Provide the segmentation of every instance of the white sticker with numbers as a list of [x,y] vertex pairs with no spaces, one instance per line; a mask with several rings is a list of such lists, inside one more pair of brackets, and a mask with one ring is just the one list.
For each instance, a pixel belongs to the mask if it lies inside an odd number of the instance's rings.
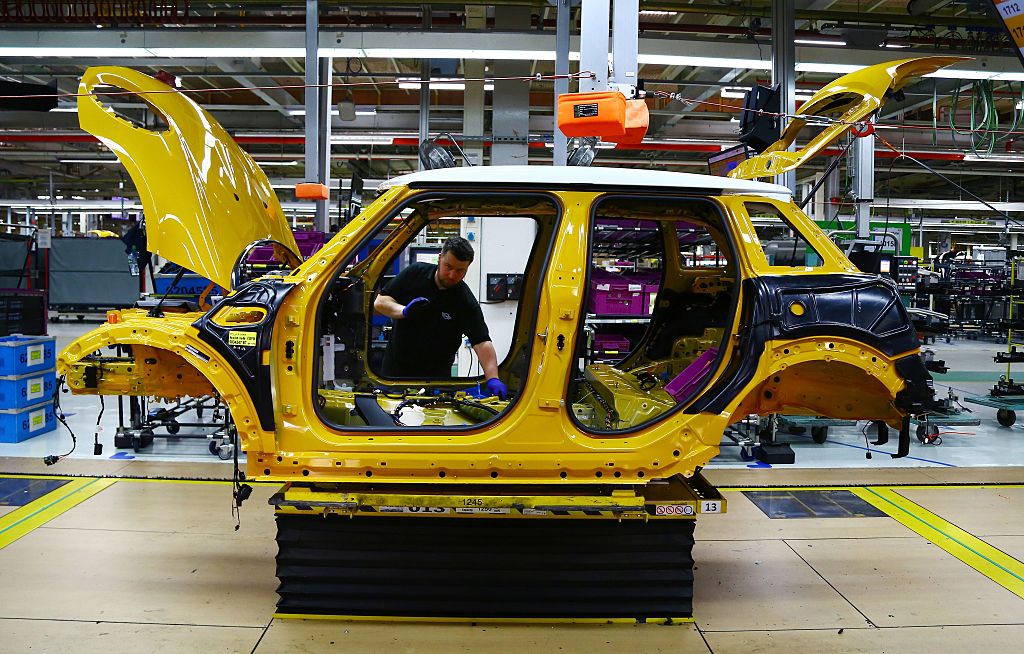
[[32,400],[44,397],[44,380],[43,376],[38,378],[30,379],[27,383],[27,391],[26,396],[28,400]]
[[45,427],[46,421],[45,409],[40,409],[29,414],[29,431],[32,432],[37,431]]
[[722,512],[722,500],[701,500],[700,511],[702,513],[716,514]]

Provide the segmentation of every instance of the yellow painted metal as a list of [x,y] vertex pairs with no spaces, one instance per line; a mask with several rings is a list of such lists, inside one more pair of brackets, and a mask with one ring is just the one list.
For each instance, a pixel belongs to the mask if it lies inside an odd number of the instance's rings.
[[[158,363],[136,368],[136,373],[144,376],[149,369],[153,375],[163,380],[171,376],[175,379],[158,395],[164,397],[190,394],[174,387],[182,363],[193,368],[208,381],[231,411],[244,448],[256,451],[275,451],[274,431],[264,431],[258,421],[253,401],[242,382],[225,359],[211,347],[198,338],[198,331],[191,325],[203,314],[193,313],[167,313],[162,317],[149,317],[147,311],[135,309],[112,312],[118,322],[104,324],[73,341],[58,355],[57,368],[59,375],[68,375],[73,382],[76,377],[71,374],[77,367],[88,364],[92,354],[114,344],[141,346],[140,351],[150,348],[156,351]],[[89,389],[72,387],[72,391],[78,393],[92,393]],[[126,383],[149,385],[144,379]],[[84,374],[78,378],[84,383]]]
[[[115,154],[131,175],[142,200],[147,228],[147,247],[153,252],[207,278],[224,288],[230,288],[230,271],[244,247],[256,239],[274,239],[297,253],[295,241],[267,176],[208,113],[186,95],[138,71],[119,67],[91,67],[85,71],[79,87],[78,112],[81,127],[98,138]],[[165,129],[158,131],[135,126],[103,105],[96,94],[109,88],[134,92],[167,124]]]
[[115,483],[115,479],[89,478],[77,478],[55,490],[15,510],[0,518],[0,550],[28,533],[81,503]]
[[[843,76],[822,88],[798,109],[784,130],[780,139],[760,154],[741,163],[728,174],[731,178],[752,179],[777,175],[798,167],[818,154],[826,147],[848,131],[854,124],[869,117],[884,104],[887,93],[898,91],[913,79],[970,58],[946,56],[935,56],[901,60],[874,65]],[[795,143],[798,133],[817,116],[831,117],[840,114],[835,122],[831,123],[804,146],[795,151],[787,150]]]
[[885,487],[867,487],[852,489],[856,495],[892,517],[910,529],[954,556],[1019,597],[1024,598],[1024,563],[1012,557],[941,517],[900,495],[897,489]]

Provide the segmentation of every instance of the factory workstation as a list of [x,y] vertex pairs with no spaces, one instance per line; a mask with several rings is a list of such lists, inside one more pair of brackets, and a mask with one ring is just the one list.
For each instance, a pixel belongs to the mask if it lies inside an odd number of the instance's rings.
[[752,0],[746,1],[542,0],[450,2],[0,2],[0,652],[446,653],[931,654],[969,649],[1010,654],[1024,641],[1024,71],[1024,4],[1011,0]]

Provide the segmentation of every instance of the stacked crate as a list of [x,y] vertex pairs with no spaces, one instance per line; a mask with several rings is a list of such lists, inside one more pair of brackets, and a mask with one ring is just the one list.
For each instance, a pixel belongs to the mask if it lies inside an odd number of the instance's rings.
[[55,339],[50,337],[11,335],[0,338],[0,442],[15,443],[51,431],[55,428],[55,419],[52,402],[56,384],[55,367]]

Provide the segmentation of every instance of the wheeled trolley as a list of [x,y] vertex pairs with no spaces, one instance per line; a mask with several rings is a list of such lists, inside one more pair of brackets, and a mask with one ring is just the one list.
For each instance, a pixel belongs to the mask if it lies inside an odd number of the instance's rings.
[[[180,400],[171,406],[150,408],[148,398],[140,396],[118,396],[119,423],[114,439],[114,446],[119,449],[131,449],[136,452],[151,446],[157,429],[165,429],[169,438],[200,438],[209,440],[209,451],[224,460],[232,458],[237,442],[237,435],[228,411],[215,396],[205,396]],[[194,411],[196,420],[188,421],[181,418]],[[128,415],[126,423],[125,410],[125,398],[128,403]],[[182,432],[182,428],[197,430]],[[205,414],[209,414],[209,419],[204,420]]]
[[989,396],[965,396],[964,401],[969,403],[996,408],[997,410],[997,420],[1001,426],[1010,427],[1015,423],[1017,418],[1016,411],[1024,409],[1024,395]]
[[668,622],[692,619],[694,526],[698,514],[725,512],[726,502],[699,474],[690,479],[676,477],[639,486],[464,486],[289,483],[269,501],[277,508],[278,617],[341,616],[374,616],[387,618],[627,620]]

